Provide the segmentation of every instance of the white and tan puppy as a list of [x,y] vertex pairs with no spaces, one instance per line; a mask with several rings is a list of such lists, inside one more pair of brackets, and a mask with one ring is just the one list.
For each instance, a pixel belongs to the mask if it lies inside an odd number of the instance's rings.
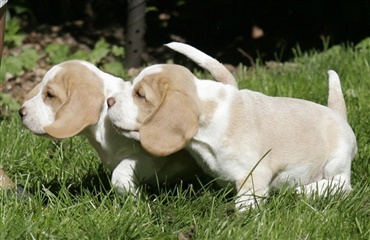
[[[61,139],[72,137],[80,134],[86,136],[91,144],[97,151],[103,164],[112,171],[112,184],[121,192],[134,191],[139,182],[153,185],[163,181],[171,182],[180,179],[194,178],[196,174],[203,175],[199,167],[191,156],[184,150],[165,157],[155,157],[143,150],[139,142],[121,135],[116,132],[107,116],[107,108],[106,99],[115,93],[132,91],[132,84],[121,79],[101,71],[92,64],[84,61],[72,60],[56,65],[47,72],[41,83],[32,90],[19,111],[23,125],[35,134]],[[191,58],[208,66],[215,79],[236,86],[234,77],[218,61],[196,50]]]
[[[151,66],[143,70],[134,80],[132,89],[123,91],[108,99],[109,106],[108,115],[118,130],[126,136],[138,139],[147,151],[158,156],[166,156],[184,148],[188,149],[205,171],[217,178],[235,183],[236,190],[238,191],[237,206],[245,208],[256,204],[256,196],[265,196],[272,187],[278,187],[285,183],[300,186],[296,189],[300,192],[323,194],[327,192],[346,191],[351,190],[351,162],[357,150],[355,136],[346,119],[346,110],[338,75],[333,71],[329,71],[330,90],[328,107],[300,99],[267,96],[261,93],[248,90],[239,90],[229,85],[224,85],[213,81],[199,80],[187,69],[178,65],[163,64]],[[172,42],[169,47],[181,52],[182,44]]]

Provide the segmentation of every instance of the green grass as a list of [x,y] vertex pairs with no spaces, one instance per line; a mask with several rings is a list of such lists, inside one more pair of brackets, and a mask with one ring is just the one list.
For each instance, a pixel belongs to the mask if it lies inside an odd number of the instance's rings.
[[352,173],[353,192],[347,196],[318,197],[314,199],[294,194],[289,188],[273,194],[259,208],[242,213],[235,213],[232,196],[227,189],[215,189],[207,185],[200,187],[195,185],[171,187],[154,192],[149,191],[140,198],[118,195],[109,184],[109,173],[100,164],[96,154],[84,138],[78,137],[59,142],[35,136],[22,127],[15,112],[0,120],[0,162],[12,178],[31,192],[33,196],[24,200],[6,192],[0,192],[0,239],[177,239],[178,234],[187,232],[193,225],[196,229],[192,239],[370,239],[370,92],[370,48],[356,49],[349,46],[337,46],[324,52],[298,53],[293,61],[274,68],[266,68],[262,66],[247,70],[241,66],[238,77],[240,87],[259,91],[270,95],[303,98],[326,105],[327,97],[327,70],[332,69],[337,71],[340,77],[347,104],[349,121],[357,136],[359,151],[353,162]]

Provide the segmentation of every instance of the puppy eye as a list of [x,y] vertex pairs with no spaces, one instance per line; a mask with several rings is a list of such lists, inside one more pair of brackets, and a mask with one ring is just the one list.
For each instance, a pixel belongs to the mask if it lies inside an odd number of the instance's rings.
[[138,92],[137,90],[135,95],[139,98],[144,99],[145,99],[145,96],[143,92],[139,90]]
[[46,92],[46,96],[47,98],[51,98],[55,97],[55,94],[51,91],[50,90]]

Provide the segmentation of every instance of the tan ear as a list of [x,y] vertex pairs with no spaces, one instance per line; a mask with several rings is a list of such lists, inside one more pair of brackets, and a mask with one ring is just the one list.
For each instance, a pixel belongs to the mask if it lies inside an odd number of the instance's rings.
[[99,119],[102,106],[105,102],[105,98],[99,85],[92,83],[76,86],[71,86],[69,90],[69,94],[66,101],[62,105],[56,113],[54,122],[44,128],[47,134],[53,137],[61,139],[71,137],[77,135],[86,127],[97,123]]
[[147,118],[140,129],[140,141],[145,150],[153,154],[159,156],[165,156],[175,152],[185,147],[198,130],[199,124],[198,118],[199,112],[196,100],[185,93],[179,91],[167,90],[164,98],[161,103],[151,116]]

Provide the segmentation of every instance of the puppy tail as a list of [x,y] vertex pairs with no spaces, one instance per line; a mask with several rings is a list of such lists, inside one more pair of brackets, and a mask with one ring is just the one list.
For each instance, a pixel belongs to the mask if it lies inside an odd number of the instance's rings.
[[217,60],[195,48],[187,44],[176,42],[172,42],[164,45],[186,56],[203,68],[209,71],[212,75],[216,81],[217,81],[237,87],[237,83],[234,77],[226,68],[226,67]]
[[329,69],[328,73],[329,79],[329,86],[328,107],[334,111],[340,114],[343,118],[347,120],[347,113],[346,106],[341,86],[340,81],[338,74],[334,71]]

